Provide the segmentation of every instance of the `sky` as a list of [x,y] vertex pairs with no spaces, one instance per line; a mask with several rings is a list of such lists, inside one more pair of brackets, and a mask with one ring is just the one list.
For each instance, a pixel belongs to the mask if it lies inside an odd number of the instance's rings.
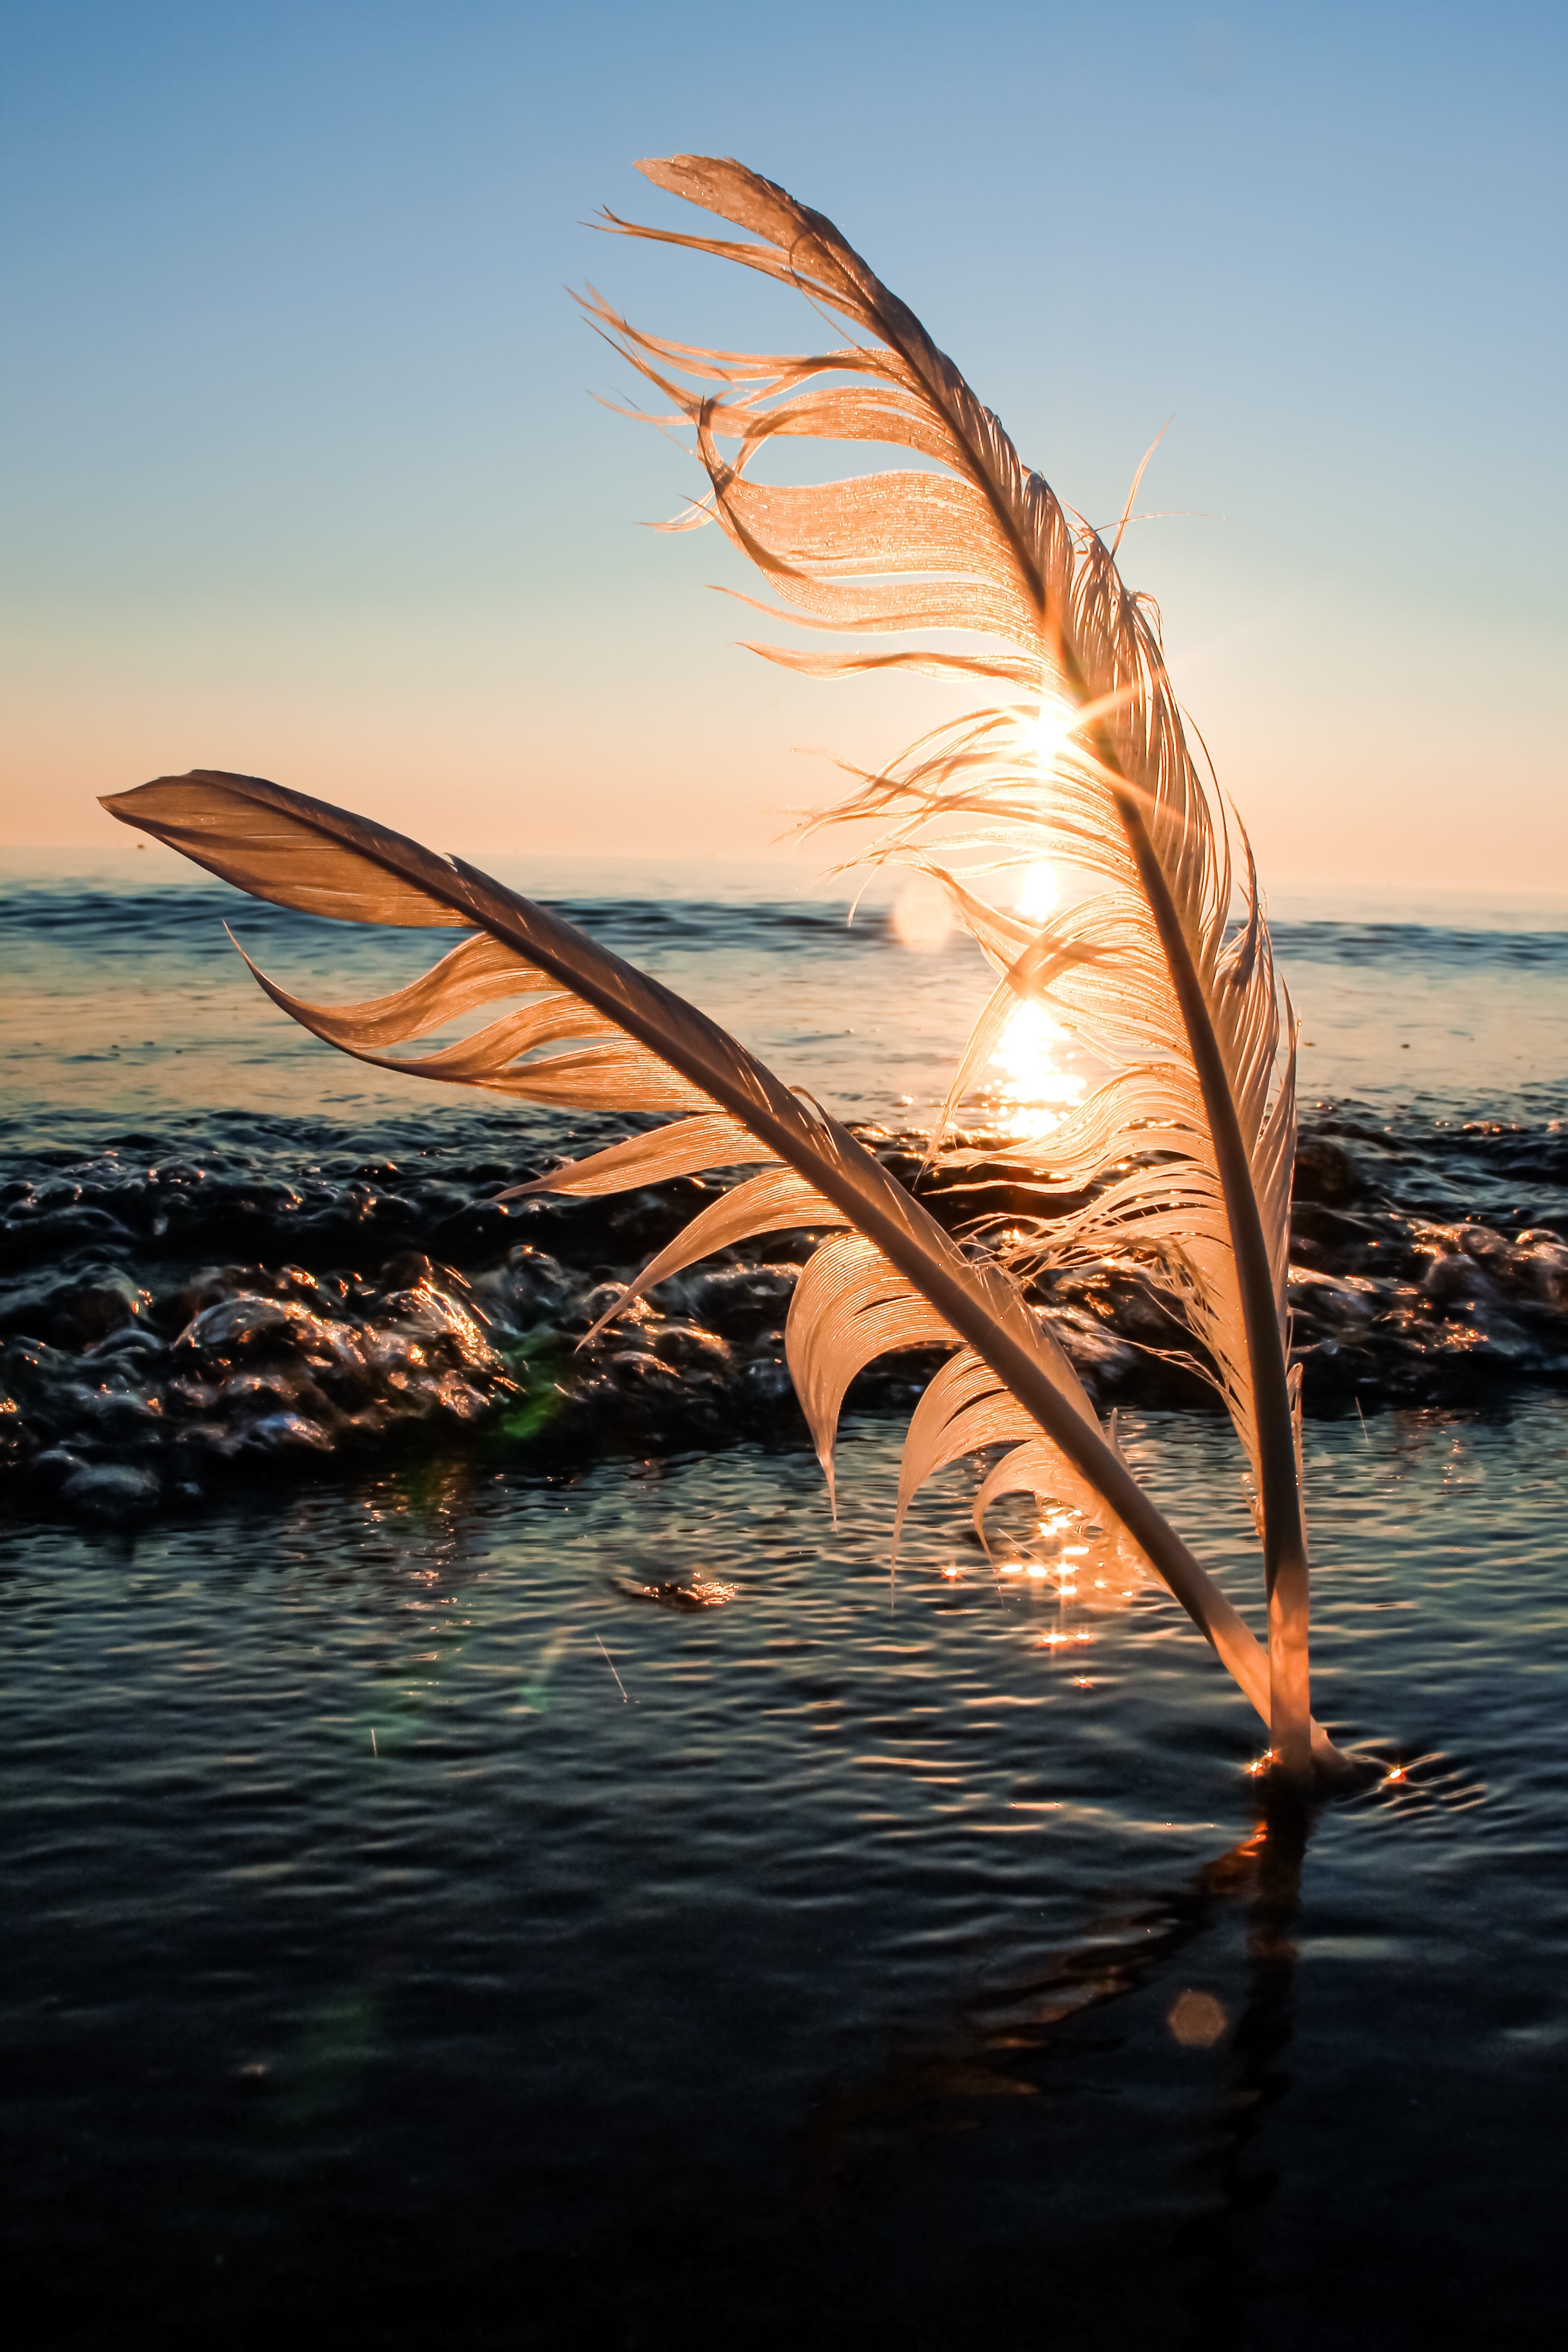
[[692,341],[789,350],[815,341],[804,304],[724,265],[595,234],[597,207],[700,230],[702,217],[638,178],[637,155],[733,152],[832,217],[913,308],[1068,505],[1113,520],[1140,457],[1168,420],[1122,553],[1130,583],[1158,596],[1172,669],[1273,887],[1560,891],[1568,880],[1563,651],[1565,14],[1554,5],[1037,5],[799,1],[782,12],[457,0],[6,0],[0,12],[5,720],[0,845],[90,847],[122,838],[94,796],[198,764],[267,775],[470,856],[758,857],[839,785],[829,759],[881,760],[939,709],[917,682],[799,680],[738,649],[748,617],[712,585],[756,586],[717,533],[657,534],[698,478],[678,447],[607,408],[632,383],[568,298],[590,278],[641,324]]

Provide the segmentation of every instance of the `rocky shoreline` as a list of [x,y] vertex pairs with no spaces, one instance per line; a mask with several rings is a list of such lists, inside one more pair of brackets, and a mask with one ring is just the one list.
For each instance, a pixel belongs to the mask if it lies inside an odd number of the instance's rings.
[[[805,1442],[783,1359],[783,1324],[809,1236],[789,1235],[709,1261],[636,1304],[586,1348],[578,1343],[623,1284],[716,1188],[692,1179],[609,1201],[490,1200],[530,1170],[496,1156],[321,1160],[293,1174],[233,1150],[197,1160],[130,1136],[91,1159],[37,1168],[0,1189],[0,1507],[109,1522],[194,1507],[247,1480],[321,1475],[343,1465],[462,1444],[551,1473],[606,1451],[669,1452],[755,1438]],[[1298,1160],[1290,1294],[1308,1413],[1497,1403],[1520,1383],[1568,1381],[1568,1148],[1554,1123],[1443,1122],[1404,1135],[1329,1114],[1305,1131]],[[1137,1274],[1089,1271],[1049,1276],[1035,1292],[1101,1406],[1212,1404],[1169,1317]],[[1000,1147],[928,1194],[948,1226],[1016,1219],[1037,1204],[1026,1171]],[[856,1382],[850,1409],[909,1409],[938,1358],[888,1358]],[[915,1181],[919,1139],[872,1129],[867,1138],[898,1176]]]

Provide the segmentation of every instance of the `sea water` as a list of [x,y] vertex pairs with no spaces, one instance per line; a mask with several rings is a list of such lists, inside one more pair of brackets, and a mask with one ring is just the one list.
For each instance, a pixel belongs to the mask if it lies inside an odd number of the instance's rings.
[[[1179,1609],[1152,1589],[1119,1612],[1093,1612],[976,1545],[962,1469],[921,1497],[892,1576],[887,1544],[902,1421],[925,1368],[896,1361],[850,1399],[835,1519],[780,1366],[780,1328],[804,1247],[788,1241],[700,1270],[584,1354],[586,1323],[698,1196],[493,1206],[497,1191],[617,1131],[363,1068],[302,1035],[253,989],[220,921],[298,992],[360,998],[415,972],[429,939],[305,922],[147,863],[30,865],[8,876],[0,1329],[4,1343],[8,2215],[34,2343],[272,2346],[289,2334],[362,2345],[1388,2346],[1449,2341],[1460,2313],[1495,2341],[1540,2341],[1563,2302],[1555,2248],[1568,1900],[1563,1778],[1568,945],[1555,909],[1284,907],[1276,944],[1302,1022],[1304,1140],[1294,1289],[1305,1375],[1317,1711],[1379,1769],[1363,1793],[1300,1818],[1266,1797],[1260,1727]],[[911,1173],[987,976],[960,942],[910,955],[884,904],[847,911],[753,871],[504,871],[700,1003]],[[1233,1437],[1189,1376],[1140,1352],[1125,1297],[1091,1283],[1045,1299],[1159,1500],[1256,1624],[1261,1577]],[[996,1200],[1018,1202],[1016,1085],[966,1108]]]

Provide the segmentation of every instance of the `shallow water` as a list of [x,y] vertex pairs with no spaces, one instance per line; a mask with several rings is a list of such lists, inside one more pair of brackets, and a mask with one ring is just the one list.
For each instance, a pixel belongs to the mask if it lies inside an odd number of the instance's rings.
[[[1561,936],[1490,926],[1282,924],[1279,946],[1324,1070],[1317,1129],[1366,1181],[1350,1203],[1311,1202],[1321,1254],[1380,1247],[1435,1219],[1500,1237],[1431,1255],[1472,1287],[1441,1310],[1486,1366],[1465,1406],[1400,1403],[1384,1364],[1361,1413],[1328,1391],[1307,1435],[1319,1712],[1383,1768],[1376,1788],[1304,1823],[1260,1810],[1259,1729],[1179,1610],[1151,1591],[1124,1613],[1087,1612],[984,1562],[958,1473],[922,1497],[892,1586],[886,1547],[900,1431],[886,1388],[846,1423],[837,1529],[795,1421],[766,1387],[771,1310],[734,1293],[793,1271],[741,1268],[662,1320],[710,1331],[731,1352],[700,1428],[605,1367],[580,1420],[531,1418],[515,1236],[472,1203],[565,1144],[563,1125],[359,1070],[296,1035],[223,961],[216,890],[106,891],[68,875],[20,892],[6,1023],[14,1239],[5,1297],[80,1301],[107,1268],[139,1295],[105,1333],[37,1334],[56,1394],[126,1398],[189,1370],[281,1381],[282,1341],[245,1359],[234,1286],[188,1346],[153,1313],[214,1263],[362,1286],[283,1305],[383,1344],[421,1331],[427,1375],[479,1395],[478,1415],[432,1405],[357,1451],[263,1440],[254,1395],[179,1495],[128,1405],[82,1405],[57,1477],[19,1470],[0,1544],[5,1607],[9,2216],[42,2345],[275,2345],[288,2332],[370,2346],[832,2344],[1377,2347],[1451,2341],[1456,2312],[1501,2343],[1547,2340],[1563,2301],[1555,2246],[1568,1903],[1561,1727],[1568,1642],[1563,1548],[1568,1408],[1548,1361],[1553,1304],[1515,1289],[1567,1231],[1561,1152],[1568,960]],[[856,1118],[918,1128],[984,982],[956,950],[912,963],[875,914],[846,937],[834,912],[705,884],[653,914],[605,889],[560,895]],[[1133,1462],[1256,1622],[1257,1561],[1230,1437],[1216,1418],[1131,1402],[1122,1418]],[[417,941],[363,938],[242,905],[237,928],[285,971],[364,992],[417,962]],[[555,1224],[561,1318],[606,1267],[605,1230]],[[119,1468],[156,1494],[72,1514],[64,1486]],[[462,1348],[470,1306],[501,1369]]]
[[[950,1495],[931,1496],[892,1592],[884,1549],[894,1436],[863,1423],[846,1449],[847,1509],[833,1531],[813,1464],[752,1448],[541,1486],[500,1473],[382,1480],[137,1538],[37,1531],[7,1544],[10,1952],[5,1995],[21,2190],[11,2213],[48,2313],[39,2341],[261,2344],[299,2325],[365,2345],[846,2341],[895,2328],[910,2343],[1322,2343],[1404,2344],[1455,2294],[1486,2300],[1499,2340],[1531,2340],[1554,2291],[1555,2148],[1563,2055],[1563,1407],[1552,1401],[1491,1429],[1420,1415],[1324,1430],[1313,1442],[1320,1706],[1406,1776],[1321,1816],[1301,1861],[1288,1822],[1265,1830],[1246,1770],[1258,1733],[1180,1612],[1151,1593],[1125,1616],[1082,1615],[989,1575]],[[1239,1592],[1252,1581],[1228,1450],[1215,1423],[1169,1417],[1133,1429],[1131,1453]],[[733,1597],[684,1611],[637,1594],[698,1574]]]

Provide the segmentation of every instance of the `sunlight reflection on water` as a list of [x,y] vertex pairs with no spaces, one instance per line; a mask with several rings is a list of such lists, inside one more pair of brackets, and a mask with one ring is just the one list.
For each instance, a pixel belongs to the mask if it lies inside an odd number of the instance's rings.
[[998,1107],[1007,1123],[1019,1137],[1047,1134],[1059,1124],[1066,1109],[1083,1100],[1089,1081],[1082,1074],[1063,1066],[1057,1056],[1069,1033],[1037,1002],[1022,1003],[1010,1021],[991,1066],[1002,1081]]

